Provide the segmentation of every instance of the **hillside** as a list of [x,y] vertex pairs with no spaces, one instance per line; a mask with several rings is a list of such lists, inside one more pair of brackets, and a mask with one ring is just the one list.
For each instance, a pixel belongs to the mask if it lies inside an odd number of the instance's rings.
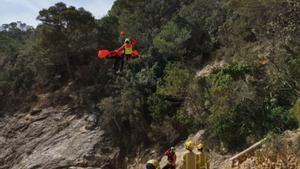
[[[0,169],[55,169],[70,168],[109,169],[138,168],[151,158],[161,159],[165,150],[171,146],[177,145],[179,156],[184,152],[183,143],[189,137],[194,137],[197,142],[202,142],[211,153],[213,168],[223,168],[228,159],[264,138],[271,136],[282,136],[283,145],[290,143],[288,134],[291,130],[297,137],[300,119],[300,2],[296,0],[206,0],[166,1],[116,0],[112,8],[104,18],[96,19],[88,10],[58,3],[37,13],[37,18],[41,23],[35,29],[21,22],[2,25],[0,32]],[[100,49],[114,50],[119,48],[124,40],[124,34],[129,38],[134,38],[138,42],[133,48],[139,51],[139,58],[125,61],[123,71],[114,71],[115,59],[97,59],[97,54]],[[280,152],[298,153],[297,145],[293,147]],[[251,153],[243,163],[253,165],[253,157]],[[278,149],[260,149],[267,154]],[[282,139],[271,138],[270,140],[277,141]],[[294,159],[299,156],[290,156]]]

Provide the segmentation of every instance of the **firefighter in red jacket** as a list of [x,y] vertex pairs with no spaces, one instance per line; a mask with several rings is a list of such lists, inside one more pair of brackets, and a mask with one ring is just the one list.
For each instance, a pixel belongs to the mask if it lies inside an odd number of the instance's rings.
[[165,169],[175,169],[176,167],[176,157],[177,159],[175,151],[175,147],[171,147],[170,149],[165,152],[165,156],[166,155],[168,160],[168,164],[164,167],[162,168]]

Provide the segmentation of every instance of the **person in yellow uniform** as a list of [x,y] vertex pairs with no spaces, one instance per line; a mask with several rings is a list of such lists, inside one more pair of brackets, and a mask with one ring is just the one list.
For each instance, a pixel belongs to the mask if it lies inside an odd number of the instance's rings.
[[151,160],[149,160],[146,164],[146,169],[160,169],[160,166],[158,161],[153,159]]
[[187,141],[185,144],[185,149],[189,152],[186,152],[183,156],[183,164],[181,168],[182,169],[198,169],[195,167],[197,167],[196,163],[197,159],[197,157],[195,153],[193,152],[194,144],[192,141]]
[[204,151],[204,145],[202,144],[198,144],[197,147],[197,152],[198,150],[197,157],[197,169],[209,169],[209,167],[210,167],[208,154]]
[[116,58],[114,66],[114,69],[118,72],[119,72],[123,71],[124,63],[125,61],[129,61],[129,60],[131,57],[133,50],[134,45],[137,43],[135,39],[132,39],[126,38],[123,45],[120,48],[116,50],[117,52],[122,51],[123,51],[123,55],[120,57]]

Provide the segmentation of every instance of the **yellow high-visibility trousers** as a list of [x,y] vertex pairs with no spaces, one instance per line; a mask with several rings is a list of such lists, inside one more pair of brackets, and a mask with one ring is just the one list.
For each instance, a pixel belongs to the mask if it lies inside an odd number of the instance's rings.
[[187,152],[187,153],[183,155],[183,165],[182,169],[197,169],[197,155],[191,151]]
[[208,157],[206,153],[200,153],[202,154],[197,154],[197,169],[209,169],[209,161]]

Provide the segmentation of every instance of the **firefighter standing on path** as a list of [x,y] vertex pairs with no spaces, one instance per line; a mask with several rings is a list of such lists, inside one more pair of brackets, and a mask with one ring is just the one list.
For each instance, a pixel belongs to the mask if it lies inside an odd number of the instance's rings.
[[176,157],[177,159],[175,151],[175,147],[172,147],[164,153],[167,157],[168,160],[168,164],[164,167],[162,168],[165,169],[175,169],[176,167]]
[[189,152],[186,152],[183,156],[183,164],[181,168],[182,169],[197,169],[197,156],[193,151],[194,143],[191,141],[187,141],[185,144],[185,149]]
[[209,160],[208,155],[204,150],[204,145],[202,144],[198,144],[197,147],[198,152],[197,157],[197,169],[209,169],[210,165],[209,164]]

